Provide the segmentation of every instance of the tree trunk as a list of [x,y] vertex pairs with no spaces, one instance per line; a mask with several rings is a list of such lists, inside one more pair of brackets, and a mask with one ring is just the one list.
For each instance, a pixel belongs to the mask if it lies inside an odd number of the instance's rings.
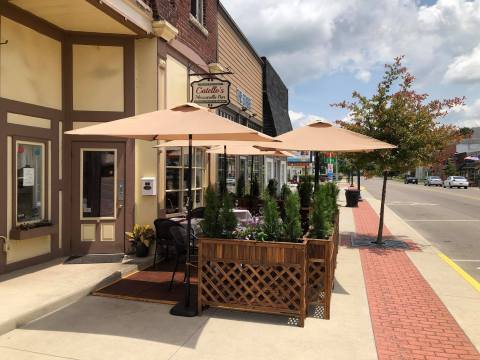
[[360,187],[361,189],[361,174],[360,174],[361,172],[359,168],[357,168],[357,188],[359,192],[359,199],[361,199],[361,192]]
[[380,212],[379,225],[376,243],[380,245],[383,244],[383,236],[384,216],[384,210],[386,195],[386,188],[388,176],[388,172],[384,170],[383,175],[383,181],[382,192],[381,205]]

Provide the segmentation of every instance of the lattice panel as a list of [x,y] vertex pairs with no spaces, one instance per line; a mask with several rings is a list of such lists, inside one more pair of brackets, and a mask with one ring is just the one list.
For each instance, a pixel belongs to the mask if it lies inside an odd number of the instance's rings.
[[206,261],[202,266],[202,281],[200,288],[201,305],[233,305],[244,308],[256,308],[282,310],[287,313],[299,313],[303,307],[301,303],[302,283],[302,269],[300,265],[255,265],[232,262]]
[[325,299],[325,285],[326,271],[324,263],[310,262],[308,265],[308,272],[307,295],[307,304],[323,304]]

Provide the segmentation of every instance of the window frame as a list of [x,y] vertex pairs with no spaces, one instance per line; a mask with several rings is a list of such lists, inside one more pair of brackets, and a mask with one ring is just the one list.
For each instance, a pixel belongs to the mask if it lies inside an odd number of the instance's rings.
[[[167,157],[167,153],[169,150],[178,149],[181,151],[179,165],[173,166],[167,165],[167,158],[165,158],[165,171],[164,192],[165,210],[167,210],[167,193],[177,193],[179,197],[179,201],[178,212],[166,213],[170,216],[182,213],[186,208],[184,202],[184,200],[188,190],[186,184],[184,187],[185,175],[188,170],[188,164],[186,160],[188,157],[188,147],[167,147],[165,150],[165,157]],[[206,174],[206,150],[198,147],[193,147],[193,152],[192,181],[195,186],[192,186],[192,192],[194,208],[197,206],[202,206],[204,201],[203,195],[207,187],[206,184],[207,182],[205,178]],[[178,189],[171,189],[167,190],[167,183],[166,178],[168,169],[179,169],[179,184]],[[198,151],[202,152],[202,162],[201,166],[198,165],[196,159],[196,152]],[[196,179],[197,170],[201,172],[201,186],[197,186]],[[200,202],[196,203],[196,193],[200,190]]]
[[[204,0],[191,0],[190,13],[203,27],[205,22],[204,19]],[[194,10],[193,3],[195,3],[195,8]],[[195,13],[192,11],[195,10]]]
[[[13,190],[12,194],[14,198],[12,201],[14,208],[12,214],[12,218],[13,226],[16,227],[27,224],[33,224],[45,221],[50,221],[49,214],[49,208],[50,204],[48,203],[49,195],[49,176],[48,172],[49,166],[49,155],[47,152],[49,148],[48,144],[48,140],[23,137],[12,137],[12,145],[13,149],[12,154],[12,170],[13,180],[12,184]],[[41,198],[42,206],[40,219],[25,221],[18,221],[18,167],[17,148],[18,144],[33,145],[40,145],[42,148],[42,194]]]

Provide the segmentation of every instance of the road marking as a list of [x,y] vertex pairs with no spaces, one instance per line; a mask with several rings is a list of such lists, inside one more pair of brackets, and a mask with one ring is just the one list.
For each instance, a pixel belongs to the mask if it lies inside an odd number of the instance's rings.
[[452,259],[453,261],[458,262],[480,262],[480,260],[466,259]]
[[476,290],[480,293],[480,283],[466,272],[452,260],[442,252],[437,253],[437,255],[443,260],[453,269],[466,281]]
[[480,219],[408,219],[404,221],[411,222],[480,222]]
[[388,206],[410,206],[437,206],[440,204],[429,203],[411,202],[407,202],[395,201],[393,202],[387,203]]

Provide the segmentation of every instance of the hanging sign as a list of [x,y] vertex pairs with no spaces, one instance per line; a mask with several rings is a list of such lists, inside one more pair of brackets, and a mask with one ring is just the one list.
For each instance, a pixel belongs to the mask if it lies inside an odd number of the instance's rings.
[[230,103],[230,83],[228,80],[224,80],[213,77],[208,77],[191,83],[192,93],[192,102],[197,104],[206,106],[210,108],[216,108]]

